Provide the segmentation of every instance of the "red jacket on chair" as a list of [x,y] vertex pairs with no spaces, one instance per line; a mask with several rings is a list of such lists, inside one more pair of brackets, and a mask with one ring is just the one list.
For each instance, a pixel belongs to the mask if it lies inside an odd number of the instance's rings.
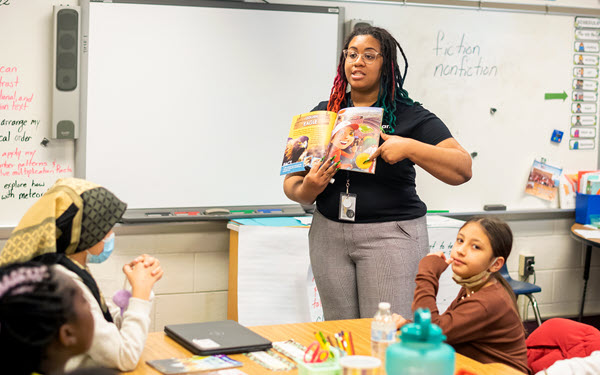
[[528,363],[530,368],[536,373],[550,367],[555,361],[577,357],[584,357],[589,356],[592,352],[600,350],[600,331],[592,326],[567,319],[555,318],[546,321],[539,327],[532,332],[526,340]]

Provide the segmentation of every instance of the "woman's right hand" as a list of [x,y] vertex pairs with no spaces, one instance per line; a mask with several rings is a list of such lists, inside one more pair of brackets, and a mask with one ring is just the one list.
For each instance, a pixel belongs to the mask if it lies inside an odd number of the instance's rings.
[[326,160],[322,159],[316,162],[311,169],[307,172],[293,174],[289,174],[284,181],[284,191],[287,197],[302,204],[312,204],[320,193],[324,191],[331,179],[339,169],[339,162],[333,164],[333,158]]
[[304,178],[302,185],[304,192],[308,195],[315,197],[325,190],[326,187],[337,171],[340,163],[341,162],[333,163],[334,158],[333,157],[327,160],[322,159],[313,165],[313,166]]
[[161,279],[163,275],[163,271],[160,266],[160,262],[155,258],[148,255],[142,255],[131,262],[124,265],[123,270],[132,288],[132,297],[139,298],[145,300],[149,300],[153,286],[157,281]]

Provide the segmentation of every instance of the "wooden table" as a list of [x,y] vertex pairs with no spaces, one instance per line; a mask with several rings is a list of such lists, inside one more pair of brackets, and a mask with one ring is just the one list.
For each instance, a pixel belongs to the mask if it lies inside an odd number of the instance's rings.
[[571,228],[571,233],[572,237],[581,242],[586,246],[586,254],[585,259],[584,272],[583,276],[584,282],[582,297],[579,316],[579,320],[581,323],[583,316],[584,307],[587,285],[589,277],[591,258],[591,252],[593,247],[600,248],[600,239],[587,239],[574,231],[578,229],[583,230],[592,230],[592,229],[581,224],[575,223]]
[[[342,330],[351,331],[356,352],[360,355],[370,355],[370,329],[371,319],[358,319],[354,320],[345,320],[310,323],[302,323],[279,325],[249,327],[254,331],[272,341],[284,341],[292,338],[301,343],[307,345],[314,341],[313,333],[320,330],[325,334],[331,335]],[[147,365],[145,361],[153,359],[161,359],[174,357],[185,358],[193,355],[161,332],[155,332],[149,334],[140,362],[135,370],[125,374],[146,375],[159,375],[160,373]],[[458,354],[456,358],[456,371],[464,369],[478,375],[523,375],[520,372],[506,365],[497,363],[489,364],[483,364]],[[258,375],[271,374],[275,375],[298,374],[297,370],[282,372],[270,371],[241,354],[230,355],[234,359],[245,363],[240,369],[249,375]]]

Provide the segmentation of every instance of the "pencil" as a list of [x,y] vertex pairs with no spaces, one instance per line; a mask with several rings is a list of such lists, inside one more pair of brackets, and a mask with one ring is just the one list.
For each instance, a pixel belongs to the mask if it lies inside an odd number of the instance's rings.
[[321,338],[317,332],[314,332],[314,335],[321,349],[324,349],[325,348],[325,344],[321,341]]
[[353,343],[352,335],[351,332],[348,332],[348,334],[350,345],[351,355],[355,355],[355,351]]
[[341,351],[345,352],[345,350],[343,344],[343,343],[339,334],[336,334],[334,335],[338,344],[338,346]]
[[321,337],[321,341],[323,342],[323,346],[324,348],[326,347],[326,343],[327,341],[324,335],[321,331],[318,331],[319,336]]
[[344,336],[345,346],[346,344],[348,354],[352,355],[350,346],[349,342],[348,333],[347,330],[345,333],[344,331]]
[[329,335],[327,335],[327,338],[328,342],[332,345],[330,346],[336,347],[336,345],[334,341],[333,341]]

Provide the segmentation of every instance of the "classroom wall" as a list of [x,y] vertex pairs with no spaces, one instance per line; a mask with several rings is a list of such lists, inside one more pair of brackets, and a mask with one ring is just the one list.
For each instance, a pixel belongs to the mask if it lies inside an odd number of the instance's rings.
[[[158,257],[165,272],[163,279],[156,285],[151,331],[162,331],[165,324],[218,320],[226,319],[227,313],[229,231],[225,221],[200,223],[138,225],[116,227],[116,250],[104,264],[90,266],[106,297],[110,298],[116,290],[122,288],[124,277],[121,270],[122,265],[137,255],[144,252]],[[515,236],[513,252],[508,261],[508,268],[513,278],[518,278],[518,252],[529,252],[535,255],[537,279],[536,283],[542,288],[542,292],[536,295],[543,318],[573,316],[578,314],[582,294],[584,254],[580,243],[570,237],[570,228],[574,219],[514,221],[509,222]],[[585,308],[586,315],[600,315],[600,252],[596,249],[593,254]],[[0,246],[4,245],[9,233],[5,230],[0,232]],[[531,308],[527,317],[534,319]]]
[[[124,278],[120,269],[122,265],[140,253],[148,253],[160,259],[165,275],[155,288],[155,303],[152,313],[151,331],[162,331],[164,324],[225,319],[227,308],[227,291],[229,234],[225,222],[203,222],[186,224],[164,224],[121,226],[116,229],[117,236],[115,253],[106,263],[92,266],[92,271],[98,280],[105,295],[110,298],[115,291],[122,287]],[[515,234],[515,243],[513,254],[508,263],[509,270],[515,278],[518,265],[518,252],[525,251],[536,255],[537,283],[543,290],[537,297],[543,317],[572,316],[578,314],[583,284],[582,278],[584,253],[581,245],[570,237],[569,229],[574,221],[570,219],[551,220],[517,221],[509,222]],[[600,255],[594,250],[587,296],[586,314],[600,314]],[[400,5],[391,5],[335,2],[346,9],[346,19],[361,18],[363,9],[377,7],[378,11],[385,12]],[[514,3],[543,4],[600,8],[598,0],[559,0],[547,2],[536,1],[509,1]],[[276,1],[282,3],[321,5],[334,3],[322,1]],[[9,236],[9,229],[0,229],[0,248]]]

